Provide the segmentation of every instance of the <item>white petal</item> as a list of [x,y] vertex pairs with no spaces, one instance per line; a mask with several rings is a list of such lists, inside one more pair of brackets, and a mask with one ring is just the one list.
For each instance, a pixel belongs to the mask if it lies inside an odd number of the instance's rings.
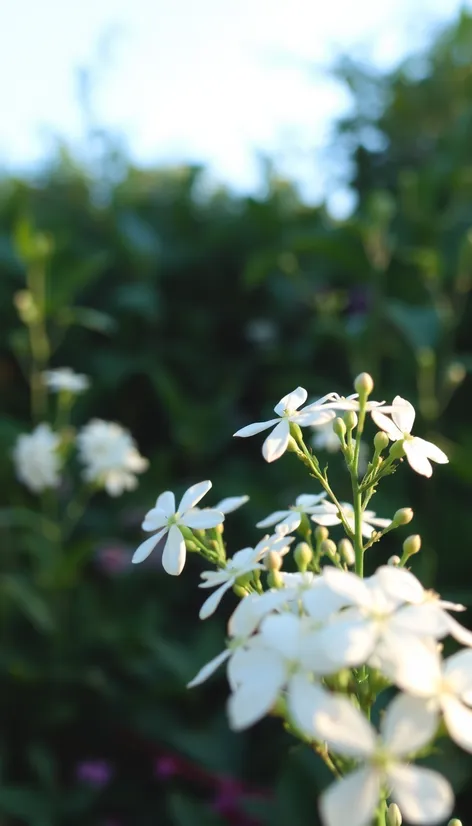
[[472,632],[460,624],[452,617],[445,613],[444,614],[449,634],[454,637],[454,639],[463,645],[472,647]]
[[367,512],[364,515],[364,520],[372,525],[376,527],[385,528],[391,525],[392,521],[391,519],[385,518],[376,517],[372,516],[373,517],[367,517]]
[[369,588],[361,578],[352,572],[347,572],[328,566],[323,569],[323,576],[325,581],[332,590],[345,598],[347,604],[353,604],[369,609],[372,603],[372,597]]
[[238,496],[227,497],[221,500],[215,505],[214,510],[220,511],[225,514],[230,513],[234,511],[249,501],[249,495],[242,495]]
[[378,568],[375,575],[384,591],[390,596],[397,600],[399,604],[404,603],[421,603],[424,598],[424,588],[414,574],[403,568],[397,568],[393,566],[383,565]]
[[267,429],[278,422],[278,419],[272,419],[267,421],[250,424],[240,429],[233,434],[233,437],[249,437],[257,434]]
[[264,528],[272,526],[276,524],[285,518],[290,512],[286,510],[280,510],[275,512],[274,512],[264,519],[258,522],[256,525],[257,528]]
[[402,814],[407,821],[415,826],[417,824],[424,824],[433,825],[446,819],[452,811],[454,803],[454,796],[450,785],[444,777],[435,771],[426,768],[409,765],[409,766],[399,764],[388,768],[387,777],[392,789],[392,797],[399,807]]
[[330,615],[341,608],[344,603],[344,598],[329,588],[328,584],[323,581],[324,580],[320,578],[313,581],[312,586],[301,594],[302,603],[309,616],[313,619],[321,622],[327,620]]
[[219,654],[205,665],[200,670],[197,674],[187,685],[188,688],[192,688],[206,681],[219,667],[222,664],[227,660],[232,652],[229,648]]
[[412,440],[408,439],[403,442],[403,447],[409,464],[412,469],[419,474],[429,478],[432,474],[432,466],[427,457],[424,453],[421,444],[418,444],[419,440],[414,437]]
[[287,448],[290,434],[289,424],[286,419],[282,419],[276,426],[263,443],[262,453],[267,462],[272,462],[279,458],[283,455]]
[[413,697],[400,693],[390,702],[380,726],[382,735],[389,752],[397,757],[404,756],[417,751],[427,744],[433,739],[438,727],[439,716],[436,704],[432,704],[421,698]]
[[301,387],[297,387],[296,389],[282,398],[279,403],[275,406],[274,411],[280,416],[284,415],[285,410],[294,411],[298,409],[307,399],[307,391]]
[[166,491],[159,495],[156,501],[156,508],[161,509],[168,517],[174,514],[176,510],[175,503],[175,497],[173,492],[169,491]]
[[346,756],[359,757],[367,757],[374,752],[376,745],[376,732],[363,714],[345,697],[338,695],[328,695],[324,702],[318,706],[314,716],[314,724],[318,738],[324,740],[334,751]]
[[[365,538],[370,539],[375,529],[369,523],[362,519],[361,524],[361,533]],[[346,520],[352,533],[355,533],[355,521],[348,518]]]
[[373,652],[378,638],[378,630],[377,623],[368,619],[360,619],[356,621],[348,622],[341,621],[323,629],[320,633],[326,654],[331,660],[336,668],[353,667],[366,663]]
[[391,440],[395,441],[403,438],[403,434],[389,417],[377,410],[372,410],[371,413],[372,418],[375,423],[381,430],[385,431]]
[[262,622],[260,630],[261,639],[267,647],[279,652],[284,657],[288,659],[296,658],[298,651],[298,647],[300,636],[300,620],[296,615],[285,613],[283,614],[267,616]]
[[369,826],[373,819],[374,814],[379,802],[381,786],[380,775],[370,768],[361,768],[332,784],[321,796],[319,802],[320,815],[324,826]]
[[444,695],[441,702],[446,726],[451,737],[460,747],[472,754],[472,710],[468,708],[458,699],[450,695]]
[[285,671],[281,660],[271,652],[262,649],[257,652],[258,668],[253,667],[248,675],[247,681],[243,681],[228,700],[228,715],[231,728],[235,730],[241,730],[251,725],[270,712],[278,697],[285,681]]
[[419,636],[433,637],[437,639],[441,639],[449,633],[449,617],[446,612],[442,611],[437,602],[425,602],[418,605],[407,605],[398,610],[391,621],[392,627],[399,631],[402,630],[407,633]]
[[212,484],[210,480],[206,480],[191,486],[183,495],[178,507],[178,511],[181,515],[195,506],[211,488]]
[[466,692],[472,691],[472,651],[468,650],[463,650],[453,655],[444,661],[444,673],[449,686],[452,687],[455,693],[460,696]]
[[166,544],[163,551],[162,562],[164,569],[171,575],[180,575],[184,567],[186,558],[186,549],[184,539],[177,525],[173,524],[170,528]]
[[315,495],[307,494],[303,494],[299,495],[296,499],[296,506],[304,509],[312,507],[318,505],[328,495],[324,491],[319,494]]
[[230,636],[238,638],[243,638],[247,637],[255,631],[262,618],[271,611],[282,605],[286,598],[282,589],[275,591],[268,591],[261,595],[257,594],[251,594],[241,600],[234,611],[228,622],[228,632]]
[[392,406],[392,419],[402,433],[410,433],[413,427],[415,416],[415,410],[412,404],[398,395],[393,399]]
[[325,702],[330,700],[330,694],[319,685],[309,682],[307,678],[299,674],[295,674],[291,679],[288,688],[288,710],[291,718],[299,730],[307,736],[314,739],[319,737],[315,727],[315,716],[317,711]]
[[137,564],[143,562],[151,553],[154,549],[157,544],[164,535],[166,533],[166,529],[163,530],[149,538],[142,543],[137,548],[134,553],[131,562]]
[[285,535],[293,532],[297,530],[300,525],[302,517],[300,513],[296,511],[292,511],[282,522],[279,523],[277,530],[281,532]]
[[233,580],[224,583],[205,600],[200,609],[199,616],[200,619],[205,619],[212,615],[217,608],[225,592],[231,588],[233,584]]
[[341,523],[341,519],[335,514],[312,514],[311,519],[317,524],[324,526],[329,527],[337,525]]
[[168,519],[165,512],[160,508],[153,508],[146,514],[142,524],[142,530],[147,532],[151,531],[155,531],[167,525]]
[[431,647],[421,638],[403,632],[397,633],[391,628],[383,634],[381,643],[377,647],[375,654],[379,659],[379,667],[384,675],[402,689],[418,696],[427,697],[435,693],[439,688],[441,677],[440,659],[435,646]]
[[439,448],[434,444],[430,442],[419,437],[415,437],[413,442],[419,443],[422,451],[428,458],[440,464],[444,464],[449,462],[447,455]]
[[223,523],[225,519],[223,512],[208,508],[200,509],[196,508],[187,511],[180,521],[184,525],[192,529],[206,529],[214,527]]
[[308,406],[302,409],[299,414],[294,414],[293,419],[296,423],[303,427],[308,426],[316,427],[318,426],[322,426],[333,420],[336,414],[333,410],[325,409],[320,409],[317,404],[313,406]]

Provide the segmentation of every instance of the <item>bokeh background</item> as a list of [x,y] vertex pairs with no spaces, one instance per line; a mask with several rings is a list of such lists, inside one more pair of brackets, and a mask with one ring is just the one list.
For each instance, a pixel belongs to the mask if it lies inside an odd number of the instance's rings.
[[[331,390],[348,393],[355,374],[368,369],[376,379],[376,398],[407,397],[418,407],[417,433],[440,443],[452,460],[427,482],[406,469],[384,482],[374,502],[382,517],[403,506],[413,505],[424,548],[413,567],[427,585],[472,608],[470,505],[472,473],[472,139],[472,12],[451,2],[374,6],[333,3],[323,14],[305,3],[180,3],[149,6],[98,3],[70,10],[52,2],[12,8],[3,0],[0,151],[0,535],[0,658],[2,721],[0,736],[0,823],[4,826],[258,826],[317,826],[316,798],[328,779],[314,756],[285,736],[276,720],[266,720],[242,736],[229,732],[224,711],[226,688],[223,676],[190,693],[184,685],[222,646],[231,597],[210,622],[198,623],[200,561],[192,558],[179,580],[165,576],[156,557],[136,568],[129,565],[144,513],[163,489],[181,490],[205,477],[214,481],[208,505],[227,495],[249,493],[251,503],[227,519],[226,538],[233,551],[256,540],[255,521],[313,488],[290,455],[269,467],[262,459],[257,438],[242,442],[230,438],[238,426],[261,419],[286,392],[301,384],[315,397]],[[76,424],[96,415],[129,427],[151,464],[136,491],[112,502],[104,493],[95,498],[56,567],[49,562],[48,538],[27,522],[12,524],[7,507],[36,509],[37,503],[15,480],[10,451],[18,433],[31,429],[28,388],[18,365],[26,344],[14,300],[32,266],[44,268],[48,281],[48,323],[61,338],[53,362],[90,375],[94,385],[73,411]],[[433,759],[450,778],[458,794],[457,814],[465,819],[472,808],[472,759],[447,746]],[[331,456],[329,469],[341,499],[349,498],[349,484],[338,456]],[[398,551],[396,533],[373,551],[372,565]]]

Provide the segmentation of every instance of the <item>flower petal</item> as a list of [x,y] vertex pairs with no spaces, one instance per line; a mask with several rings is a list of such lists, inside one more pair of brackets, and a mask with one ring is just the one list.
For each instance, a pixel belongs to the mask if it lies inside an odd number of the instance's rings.
[[435,693],[439,688],[441,680],[441,671],[440,662],[436,647],[428,645],[426,641],[412,634],[405,633],[402,629],[398,634],[392,627],[383,634],[381,642],[377,647],[375,655],[379,660],[379,667],[384,675],[402,689],[418,696],[427,697]]
[[143,531],[155,531],[167,525],[168,519],[164,510],[156,507],[147,512],[141,526]]
[[175,497],[173,492],[169,491],[165,491],[159,495],[156,501],[156,507],[164,512],[167,517],[168,517],[174,514],[176,510],[175,503]]
[[320,408],[318,405],[304,407],[299,413],[294,414],[293,419],[298,425],[303,427],[308,426],[316,427],[325,425],[334,419],[336,414],[333,410],[325,409]]
[[389,417],[383,413],[382,413],[377,410],[372,410],[371,415],[374,422],[381,430],[385,431],[392,441],[396,441],[403,438],[403,434]]
[[376,746],[376,733],[372,726],[363,714],[345,697],[338,695],[328,695],[324,702],[319,706],[314,715],[313,723],[319,739],[326,741],[334,751],[346,756],[359,757],[368,757],[374,753]]
[[412,469],[419,474],[429,478],[432,474],[432,466],[427,457],[424,453],[419,439],[415,438],[406,440],[403,443],[403,447],[409,464]]
[[230,649],[226,649],[202,667],[195,677],[187,684],[187,688],[192,688],[205,682],[219,667],[222,664],[227,660],[232,653]]
[[199,618],[203,620],[212,615],[217,608],[225,592],[231,588],[233,584],[233,578],[223,584],[208,597],[202,605],[199,612]]
[[183,514],[187,511],[195,506],[211,488],[212,484],[210,480],[206,480],[192,486],[184,493],[177,509],[180,514]]
[[409,401],[397,395],[393,400],[392,405],[392,419],[402,433],[402,434],[411,433],[416,415],[413,405]]
[[170,528],[166,544],[163,551],[162,562],[164,568],[168,574],[177,576],[181,573],[184,567],[186,558],[186,550],[184,538],[181,533],[177,525],[173,524]]
[[335,592],[345,597],[346,604],[354,604],[369,609],[372,603],[372,599],[371,592],[363,579],[351,572],[347,572],[331,567],[325,567],[323,570],[323,578],[330,588]]
[[436,824],[446,819],[452,811],[454,800],[452,788],[446,779],[435,771],[422,767],[398,764],[388,768],[387,777],[392,789],[391,796],[399,807],[402,814],[410,824]]
[[447,627],[449,634],[454,637],[454,639],[463,645],[472,647],[472,632],[460,624],[452,617],[446,613],[444,615],[446,619]]
[[300,620],[296,615],[287,613],[267,616],[262,622],[260,629],[260,633],[261,641],[269,648],[278,652],[287,659],[294,659],[297,657],[300,634]]
[[438,727],[439,717],[437,705],[429,703],[421,698],[413,697],[400,693],[391,701],[381,723],[381,732],[389,753],[399,757],[414,753],[427,744],[433,739]]
[[319,685],[308,681],[306,677],[300,674],[295,674],[290,680],[287,694],[289,714],[298,729],[307,736],[314,739],[318,736],[315,727],[315,716],[317,709],[330,699],[330,694]]
[[447,455],[439,448],[433,443],[423,439],[419,437],[414,437],[414,442],[419,443],[424,454],[430,459],[440,464],[444,464],[449,462]]
[[472,651],[468,650],[464,650],[457,653],[448,658],[444,662],[444,673],[447,680],[448,686],[453,687],[454,692],[460,697],[463,693],[472,691]]
[[297,410],[307,399],[307,391],[301,387],[297,387],[296,389],[282,398],[279,403],[275,406],[274,411],[280,416],[282,416],[286,410],[291,411]]
[[457,698],[447,694],[441,698],[441,703],[443,711],[445,724],[452,739],[462,748],[472,754],[472,709],[468,708]]
[[272,462],[281,457],[286,450],[288,445],[290,433],[289,423],[286,419],[282,419],[276,426],[263,443],[262,452],[264,457],[267,462]]
[[187,511],[180,521],[184,525],[192,529],[206,529],[214,527],[223,523],[225,519],[224,513],[213,509],[207,508],[200,509],[196,508]]
[[419,603],[423,602],[425,594],[424,588],[416,576],[406,569],[387,565],[382,565],[377,570],[375,575],[384,591],[391,597],[397,600],[398,604],[405,603]]
[[221,500],[215,505],[214,509],[221,512],[226,515],[226,514],[234,511],[249,501],[249,495],[242,495],[238,496],[227,497]]
[[319,494],[303,494],[299,495],[296,499],[296,506],[300,508],[306,509],[315,506],[317,506],[328,494],[324,491]]
[[250,424],[240,429],[233,434],[233,437],[249,437],[257,434],[267,429],[278,422],[280,419],[272,419],[267,421]]
[[341,523],[341,519],[337,515],[333,513],[334,514],[312,514],[311,517],[312,521],[319,525],[329,527],[337,525]]
[[165,534],[167,529],[163,529],[162,531],[150,537],[139,545],[135,551],[132,558],[132,563],[137,564],[143,562],[152,552],[160,540]]
[[336,668],[353,667],[366,663],[375,648],[379,632],[376,622],[361,618],[353,621],[342,621],[336,622],[320,631],[320,636],[326,653]]
[[262,649],[252,652],[256,654],[257,664],[252,663],[252,667],[246,669],[247,679],[241,682],[236,690],[230,697],[228,701],[228,713],[230,725],[233,730],[241,730],[251,725],[270,712],[278,697],[285,681],[285,670],[281,659],[275,653]]
[[284,519],[290,512],[286,510],[280,510],[274,512],[264,519],[258,522],[256,525],[257,528],[264,528],[272,526],[278,523]]
[[379,801],[381,786],[380,774],[370,768],[360,768],[332,784],[321,796],[319,800],[319,808],[322,821],[325,826],[367,826],[371,823]]

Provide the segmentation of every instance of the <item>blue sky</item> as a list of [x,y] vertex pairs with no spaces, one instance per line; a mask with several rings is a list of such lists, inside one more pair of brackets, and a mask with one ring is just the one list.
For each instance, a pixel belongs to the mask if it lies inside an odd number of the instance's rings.
[[0,166],[29,166],[46,156],[58,134],[77,146],[83,144],[86,125],[78,94],[78,69],[88,68],[94,79],[90,103],[96,123],[120,133],[132,157],[142,163],[200,161],[208,163],[215,177],[243,190],[256,184],[258,176],[257,152],[274,155],[283,170],[301,181],[307,195],[314,198],[326,189],[326,172],[315,154],[328,145],[330,124],[350,105],[346,93],[329,78],[326,70],[340,52],[348,52],[388,68],[403,56],[426,43],[437,25],[453,17],[462,4],[457,0],[303,0],[81,0],[80,4],[59,0],[0,0]]

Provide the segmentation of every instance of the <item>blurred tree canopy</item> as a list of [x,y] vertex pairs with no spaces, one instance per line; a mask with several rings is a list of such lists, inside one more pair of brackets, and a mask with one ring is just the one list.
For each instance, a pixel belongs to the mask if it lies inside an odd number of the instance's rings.
[[[465,13],[422,56],[411,58],[392,74],[382,75],[345,60],[336,71],[353,93],[353,112],[338,125],[337,140],[348,151],[358,205],[348,221],[335,221],[323,206],[306,206],[290,183],[269,175],[265,195],[239,197],[226,190],[209,190],[203,169],[140,170],[111,149],[100,180],[81,168],[65,149],[30,179],[4,175],[0,181],[0,430],[2,503],[12,499],[19,507],[33,500],[17,489],[9,456],[15,435],[30,428],[27,387],[20,368],[25,343],[13,297],[24,288],[26,268],[41,259],[48,273],[47,315],[57,344],[53,362],[91,375],[94,388],[77,406],[77,416],[111,418],[129,427],[152,464],[139,489],[121,502],[96,501],[73,540],[70,574],[51,584],[42,575],[41,547],[24,524],[18,531],[0,517],[4,558],[0,582],[4,607],[0,661],[5,727],[0,744],[0,814],[6,823],[36,826],[187,824],[256,824],[306,826],[315,822],[316,795],[327,779],[311,755],[296,747],[284,768],[285,737],[266,721],[243,737],[229,734],[224,714],[225,683],[221,679],[190,694],[184,686],[202,664],[221,649],[225,622],[196,625],[198,564],[191,564],[181,579],[169,581],[156,565],[113,575],[98,563],[101,545],[137,544],[140,520],[159,492],[211,477],[214,497],[250,493],[251,503],[227,525],[233,551],[257,538],[254,523],[275,507],[288,505],[307,483],[290,455],[270,468],[262,461],[258,440],[234,441],[230,435],[243,424],[261,419],[284,394],[301,383],[316,397],[330,391],[349,392],[353,375],[368,369],[376,378],[376,398],[408,397],[419,409],[415,433],[435,439],[452,459],[427,485],[407,470],[388,481],[374,503],[382,517],[407,504],[418,510],[414,528],[423,535],[425,550],[414,569],[446,596],[472,606],[472,558],[467,550],[472,453],[471,406],[472,310],[469,298],[472,274],[472,18]],[[114,775],[104,789],[77,782],[77,764],[98,757],[112,764]],[[215,805],[224,775],[242,782],[241,812],[229,815]],[[461,793],[472,776],[472,764],[462,755],[447,752],[444,769]],[[332,476],[345,499],[349,484],[334,456]],[[155,761],[170,756],[179,762],[174,772],[154,772]],[[395,542],[386,538],[381,554],[395,552]]]

